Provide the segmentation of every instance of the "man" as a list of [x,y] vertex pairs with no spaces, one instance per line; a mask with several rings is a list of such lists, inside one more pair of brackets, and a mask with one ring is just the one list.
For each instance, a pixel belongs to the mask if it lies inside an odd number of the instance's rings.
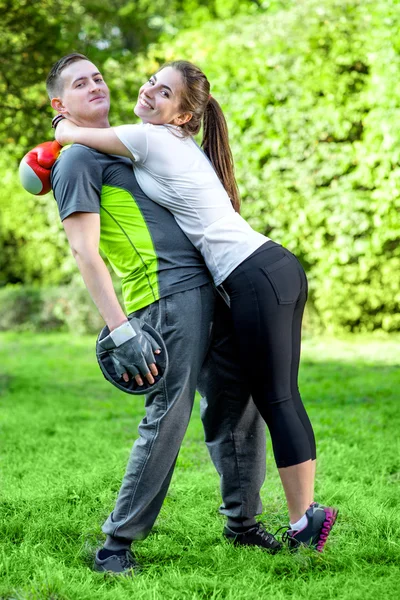
[[[132,541],[144,538],[152,528],[168,489],[179,450],[191,413],[196,387],[203,396],[201,412],[207,446],[215,466],[221,477],[222,512],[228,519],[224,532],[225,537],[237,544],[256,545],[274,553],[281,545],[253,519],[261,510],[259,491],[265,475],[265,427],[249,396],[246,381],[235,358],[229,310],[215,290],[201,257],[181,231],[170,213],[147,198],[138,186],[130,162],[122,158],[102,154],[83,146],[73,145],[62,152],[52,171],[52,186],[66,234],[86,286],[112,334],[130,342],[126,313],[152,326],[161,334],[168,352],[170,367],[160,386],[146,394],[145,415],[139,426],[139,437],[133,447],[115,507],[102,528],[107,535],[105,546],[96,553],[95,570],[125,573],[136,566],[130,550]],[[52,107],[60,114],[81,126],[108,128],[109,91],[98,69],[84,55],[72,54],[58,60],[46,80]],[[126,314],[117,300],[108,270],[99,253],[99,246],[121,278]],[[143,375],[151,385],[156,369],[153,363],[146,372],[135,376],[140,386]]]

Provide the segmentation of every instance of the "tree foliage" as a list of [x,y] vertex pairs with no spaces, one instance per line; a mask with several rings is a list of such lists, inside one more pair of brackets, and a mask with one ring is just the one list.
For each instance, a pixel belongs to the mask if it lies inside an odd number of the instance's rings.
[[17,180],[15,172],[7,167],[4,156],[0,155],[0,171],[3,175],[1,191],[0,232],[0,287],[10,283],[43,284],[53,284],[69,281],[76,268],[72,257],[69,251],[59,218],[56,203],[50,194],[43,196],[32,196],[24,191]]
[[[112,57],[113,72],[126,73],[128,82],[134,56],[163,35],[171,38],[188,21],[199,24],[202,20],[218,19],[230,11],[248,13],[257,5],[250,0],[211,0],[159,0],[111,1],[89,0],[0,0],[0,168],[2,175],[2,186],[0,192],[0,286],[9,283],[64,283],[75,269],[60,225],[55,203],[50,197],[32,197],[23,192],[16,174],[19,160],[31,147],[53,136],[50,124],[53,114],[45,88],[45,79],[52,64],[62,56],[73,51],[82,52],[101,67],[107,58]],[[119,103],[116,99],[115,106],[117,115]]]
[[5,145],[13,156],[20,156],[24,148],[34,145],[37,140],[50,135],[49,124],[53,113],[49,105],[44,83],[52,64],[62,56],[73,51],[81,52],[100,65],[110,56],[124,64],[133,60],[136,54],[155,42],[163,35],[173,38],[181,28],[190,25],[199,25],[206,20],[224,18],[230,14],[251,12],[258,4],[249,0],[110,0],[106,3],[102,0],[0,0],[0,142]]
[[[76,34],[80,40],[77,49],[91,53],[94,60],[101,60],[113,97],[112,119],[116,123],[132,121],[132,108],[139,86],[165,59],[188,58],[203,67],[210,79],[213,95],[222,103],[227,116],[243,203],[243,215],[257,228],[295,252],[305,264],[310,280],[310,298],[320,321],[328,329],[368,330],[382,328],[387,331],[400,330],[400,133],[397,127],[400,108],[396,84],[400,75],[400,6],[396,0],[308,0],[257,3],[228,0],[177,2],[135,2],[141,13],[134,15],[133,4],[115,0],[107,5],[86,2]],[[32,95],[32,126],[11,117],[3,131],[19,146],[23,140],[31,140],[35,129],[44,140],[47,126],[39,99],[40,80],[33,77],[34,60],[27,93]],[[51,61],[63,53],[59,46]],[[139,25],[132,37],[133,22]],[[167,3],[172,11],[164,10]]]
[[[148,51],[149,66],[167,58],[188,56],[204,68],[210,78],[213,95],[223,104],[229,125],[243,202],[243,213],[256,228],[287,246],[301,258],[308,271],[312,301],[322,324],[328,329],[369,330],[379,328],[389,331],[400,329],[400,134],[396,125],[400,115],[400,103],[394,82],[400,80],[400,5],[395,1],[361,2],[357,0],[328,1],[308,0],[293,3],[288,10],[228,22],[208,23],[203,28],[181,34],[174,44],[158,45]],[[146,68],[138,62],[137,71]]]

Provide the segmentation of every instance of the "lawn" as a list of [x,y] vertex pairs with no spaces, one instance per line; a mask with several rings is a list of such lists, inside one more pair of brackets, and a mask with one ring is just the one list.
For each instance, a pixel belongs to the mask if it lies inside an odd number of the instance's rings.
[[[357,600],[400,598],[400,408],[400,338],[357,337],[341,340],[305,339],[301,375],[301,391],[315,428],[319,452],[316,499],[340,507],[339,517],[322,555],[306,550],[292,555],[286,550],[273,557],[256,548],[232,548],[221,536],[224,520],[217,512],[220,501],[218,481],[204,444],[197,403],[183,444],[170,490],[152,534],[134,547],[142,568],[141,574],[132,579],[103,576],[90,570],[94,552],[104,539],[100,527],[113,505],[142,413],[142,398],[121,394],[103,379],[95,361],[92,338],[72,338],[65,334],[37,335],[4,333],[0,335],[0,427],[1,431],[0,544],[0,600],[137,600],[189,600],[202,599],[257,600],[261,598],[319,600],[327,598]],[[263,489],[264,512],[261,518],[271,532],[288,522],[283,495],[268,444],[268,474]]]

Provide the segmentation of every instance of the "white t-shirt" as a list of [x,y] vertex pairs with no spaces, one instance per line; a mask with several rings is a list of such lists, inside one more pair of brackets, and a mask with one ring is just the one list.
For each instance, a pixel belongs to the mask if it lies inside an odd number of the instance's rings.
[[179,126],[140,124],[117,126],[114,130],[119,139],[133,155],[135,175],[142,190],[154,201],[168,209],[174,216],[178,224],[203,257],[216,285],[221,284],[236,267],[269,239],[253,230],[241,216],[234,211],[228,195],[218,178],[208,158],[191,137],[181,137]]

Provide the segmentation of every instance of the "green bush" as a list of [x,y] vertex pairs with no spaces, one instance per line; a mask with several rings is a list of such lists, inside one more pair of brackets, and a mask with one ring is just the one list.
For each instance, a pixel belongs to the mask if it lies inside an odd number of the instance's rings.
[[0,289],[0,330],[31,331],[39,331],[62,330],[80,334],[87,333],[98,333],[104,325],[103,321],[83,285],[78,281],[65,286],[53,287],[40,287],[16,285],[11,285]]
[[0,287],[8,283],[39,284],[55,285],[69,282],[76,269],[75,262],[71,254],[59,217],[56,203],[51,194],[43,196],[33,196],[24,191],[18,179],[18,165],[4,153],[0,153],[0,170],[2,174],[2,185],[0,193]]
[[[113,120],[115,124],[132,121],[132,107],[140,85],[165,59],[188,58],[203,67],[210,79],[213,94],[226,111],[243,203],[242,213],[253,226],[294,251],[306,267],[310,284],[310,312],[322,327],[331,331],[400,330],[400,131],[397,125],[400,115],[397,83],[400,79],[400,6],[397,0],[288,0],[284,2],[262,2],[252,15],[239,15],[219,21],[193,22],[194,28],[149,47],[133,61],[129,52],[106,60],[104,71],[113,95]],[[4,160],[3,198],[0,219],[0,286],[10,282],[57,284],[69,282],[76,269],[59,222],[55,203],[51,197],[31,197],[18,190],[14,165],[7,165]]]
[[400,80],[400,6],[394,1],[309,0],[286,3],[286,9],[275,13],[209,23],[154,46],[129,70],[110,60],[106,65],[107,75],[119,103],[115,114],[123,121],[131,120],[131,107],[140,83],[166,59],[187,58],[202,66],[209,77],[213,95],[224,107],[229,125],[238,178],[243,199],[243,214],[253,226],[294,251],[306,267],[310,283],[310,300],[322,326],[330,330],[371,330],[381,328],[387,331],[400,330],[400,131],[397,126],[400,115],[400,104],[396,82]]

